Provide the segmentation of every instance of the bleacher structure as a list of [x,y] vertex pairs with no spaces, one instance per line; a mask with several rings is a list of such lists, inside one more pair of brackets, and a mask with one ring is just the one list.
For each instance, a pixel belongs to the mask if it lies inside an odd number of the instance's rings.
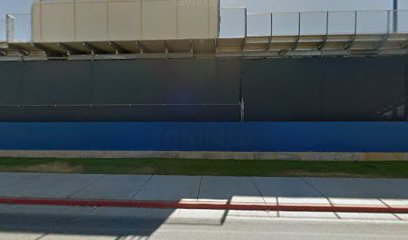
[[341,56],[364,55],[403,55],[408,53],[408,10],[390,10],[334,12],[262,13],[251,14],[244,8],[220,8],[219,0],[154,0],[41,0],[34,2],[31,14],[8,14],[5,20],[0,21],[0,60],[88,59],[176,58],[213,57],[237,57],[266,58],[296,56],[316,56],[337,55]]

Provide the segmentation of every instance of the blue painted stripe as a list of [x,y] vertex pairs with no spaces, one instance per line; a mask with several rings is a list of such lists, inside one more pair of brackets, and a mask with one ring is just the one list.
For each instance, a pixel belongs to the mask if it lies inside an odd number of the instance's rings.
[[40,123],[2,122],[0,126],[0,149],[7,150],[122,150],[145,151],[157,150],[166,151],[273,151],[297,152],[306,151],[329,152],[408,152],[408,124],[403,122],[249,122],[241,123],[199,122],[195,123],[143,122],[100,123],[84,122],[59,123],[55,122]]

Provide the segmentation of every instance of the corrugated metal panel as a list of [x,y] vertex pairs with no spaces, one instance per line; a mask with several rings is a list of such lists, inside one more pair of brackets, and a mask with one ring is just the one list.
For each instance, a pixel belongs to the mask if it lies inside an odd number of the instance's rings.
[[406,139],[408,132],[408,124],[395,122],[362,122],[358,123],[346,122],[339,122],[325,123],[319,122],[307,123],[303,122],[257,123],[161,123],[154,122],[148,123],[128,123],[0,123],[0,149],[29,150],[103,150],[164,151],[261,151],[306,152],[310,151],[321,152],[408,152],[408,143]]

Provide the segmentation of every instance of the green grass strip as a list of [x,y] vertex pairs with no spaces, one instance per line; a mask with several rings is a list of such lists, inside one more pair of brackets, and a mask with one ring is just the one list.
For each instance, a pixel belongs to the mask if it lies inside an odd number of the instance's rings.
[[29,158],[0,158],[0,172],[44,172],[67,173],[110,174],[144,174],[167,175],[187,175],[194,176],[198,175],[217,176],[269,176],[292,177],[349,177],[404,178],[408,177],[408,162],[394,161],[377,161],[373,162],[351,161],[278,161],[234,160],[176,159],[92,159],[88,158],[80,159]]

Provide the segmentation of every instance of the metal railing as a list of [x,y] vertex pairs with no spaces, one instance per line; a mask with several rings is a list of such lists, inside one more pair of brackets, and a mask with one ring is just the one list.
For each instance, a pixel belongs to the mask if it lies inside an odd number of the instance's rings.
[[[267,13],[248,13],[246,8],[220,8],[220,32],[219,37],[224,38],[230,38],[250,36],[286,36],[309,35],[374,34],[403,33],[408,33],[408,9],[395,11],[391,10],[344,11],[308,12]],[[32,42],[32,19],[31,14],[8,14],[5,20],[0,20],[0,42]]]
[[408,10],[400,10],[396,11],[390,10],[345,11],[303,12],[271,13],[248,13],[246,8],[226,8],[221,10],[220,37],[224,38],[252,36],[286,36],[309,35],[374,34],[408,33]]

